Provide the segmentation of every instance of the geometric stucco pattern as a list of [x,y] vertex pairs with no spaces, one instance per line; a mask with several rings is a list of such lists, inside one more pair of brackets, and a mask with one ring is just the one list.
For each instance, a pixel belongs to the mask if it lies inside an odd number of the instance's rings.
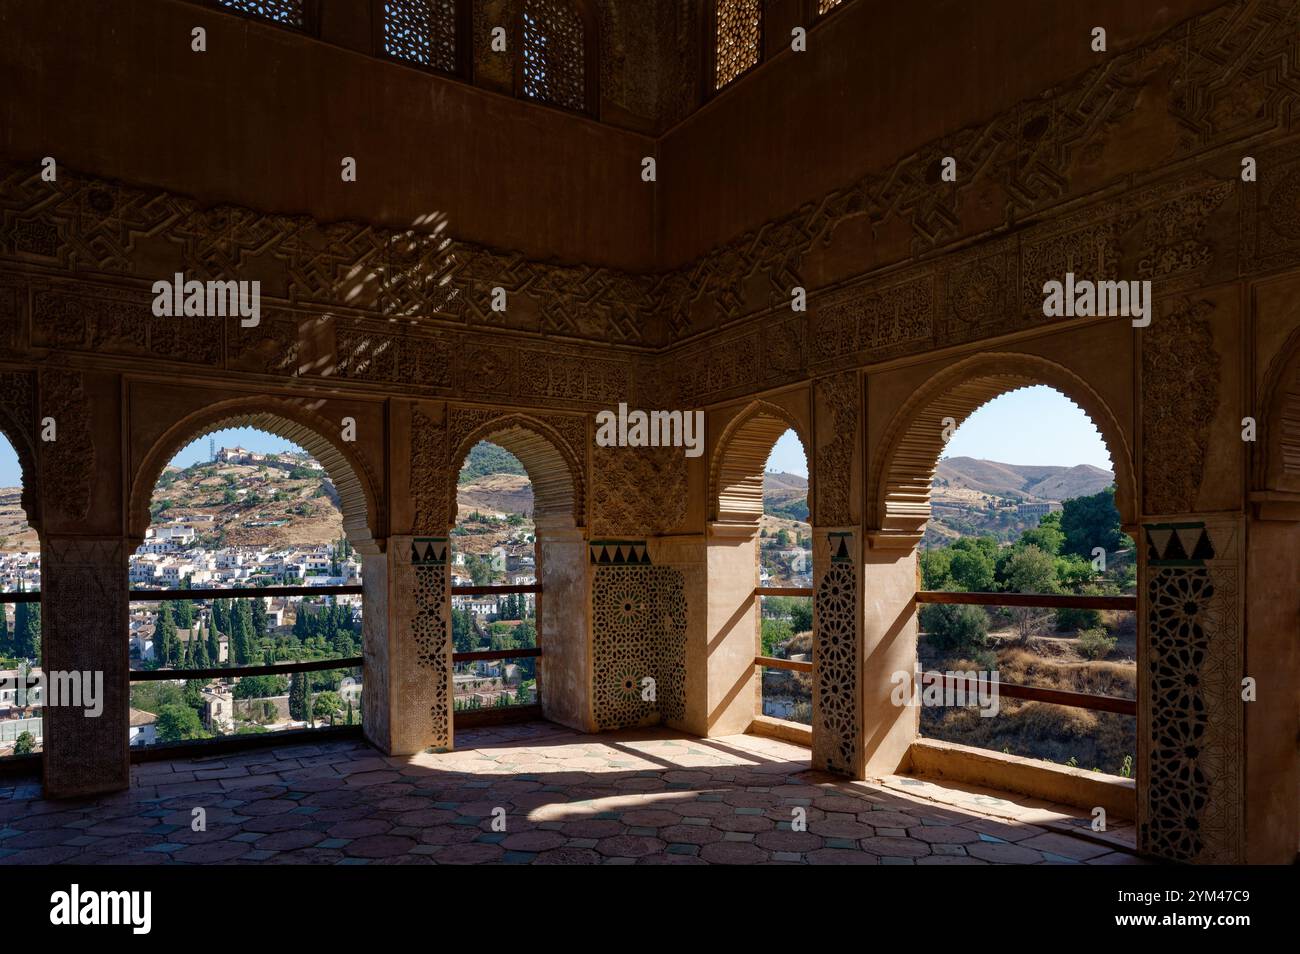
[[851,534],[829,533],[826,540],[827,556],[818,560],[825,567],[814,592],[814,751],[815,767],[842,774],[852,775],[858,746],[861,717],[858,680],[859,658],[857,611],[857,573],[851,546]]
[[1220,402],[1220,375],[1210,315],[1214,307],[1208,302],[1177,299],[1142,332],[1144,511],[1150,514],[1173,514],[1193,512],[1206,461],[1210,427]]
[[824,409],[830,420],[831,428],[817,428],[815,471],[818,483],[815,501],[817,524],[824,527],[843,526],[852,523],[851,503],[852,464],[856,442],[860,398],[857,373],[847,373],[817,380],[815,391],[818,406]]
[[593,704],[595,724],[602,730],[664,721],[680,723],[685,717],[685,664],[687,614],[683,573],[675,568],[640,565],[599,566],[593,573],[592,593],[593,637]]
[[659,535],[679,529],[685,521],[688,492],[686,461],[680,448],[596,447],[592,448],[592,478],[591,531],[594,536]]
[[42,418],[53,418],[56,440],[40,442],[40,477],[44,507],[52,507],[65,517],[79,520],[85,518],[90,508],[92,475],[96,473],[95,451],[89,417],[90,411],[79,373],[57,369],[47,369],[40,374],[40,414]]
[[414,606],[411,616],[411,641],[420,675],[419,680],[430,685],[417,688],[417,692],[423,697],[430,687],[431,747],[448,749],[451,745],[450,654],[450,639],[446,610],[448,579],[447,562],[447,543],[445,538],[417,538],[413,541],[412,554],[414,581]]
[[1155,855],[1184,862],[1233,864],[1241,861],[1242,716],[1238,568],[1240,526],[1233,522],[1149,524],[1144,527],[1148,558],[1145,582],[1149,648],[1145,686],[1139,696],[1150,737],[1145,762],[1139,769],[1146,798],[1139,808],[1141,848]]

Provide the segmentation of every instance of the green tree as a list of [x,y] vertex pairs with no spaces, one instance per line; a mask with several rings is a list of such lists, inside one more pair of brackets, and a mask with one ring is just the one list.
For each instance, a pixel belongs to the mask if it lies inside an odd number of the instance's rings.
[[24,731],[19,734],[15,740],[13,755],[27,755],[32,753],[35,748],[35,739],[30,731]]
[[472,652],[477,649],[479,641],[474,625],[472,614],[468,610],[453,608],[451,612],[452,622],[453,647],[455,652]]
[[293,673],[290,680],[289,697],[288,701],[291,718],[297,721],[310,721],[310,696],[307,675],[303,673]]
[[251,616],[252,631],[258,640],[265,638],[269,632],[268,616],[263,598],[252,599]]
[[768,618],[761,621],[761,643],[763,656],[779,656],[779,646],[789,641],[794,634],[790,622],[783,619],[774,619]]
[[1120,516],[1114,504],[1114,485],[1092,496],[1069,499],[1063,503],[1060,525],[1065,536],[1064,551],[1091,560],[1093,548],[1102,547],[1107,553],[1120,549],[1125,538],[1121,528]]
[[332,691],[326,691],[320,693],[316,696],[312,706],[312,711],[315,718],[328,720],[329,724],[333,726],[336,718],[343,713],[343,701],[337,693]]
[[944,589],[950,580],[951,551],[946,547],[923,551],[920,557],[922,576],[922,587],[927,590],[937,590]]
[[183,705],[166,705],[158,712],[155,727],[159,741],[166,742],[209,738],[197,713],[193,708]]
[[963,650],[984,648],[987,642],[988,615],[981,606],[950,604],[925,604],[920,611],[920,623],[931,644],[944,650]]
[[172,605],[169,601],[162,601],[156,615],[154,641],[154,655],[160,666],[177,666],[181,659],[181,652],[177,636]]
[[1065,535],[1061,528],[1061,512],[1054,512],[1043,516],[1040,520],[1038,526],[1024,531],[1021,535],[1019,543],[1026,545],[1035,545],[1045,552],[1054,555],[1060,554],[1065,541]]
[[206,648],[209,661],[209,666],[216,667],[220,665],[220,642],[214,614],[209,620]]
[[[962,591],[975,592],[989,592],[994,589],[995,577],[995,563],[993,557],[984,547],[963,547],[953,545],[950,563],[950,581]],[[963,540],[957,544],[967,542]]]
[[[1058,592],[1055,558],[1033,545],[1015,547],[1005,566],[1005,590],[1009,592],[1041,594],[1050,594]],[[1042,609],[1034,607],[1013,607],[1012,612],[1021,641],[1026,641],[1041,625],[1043,618]]]
[[23,659],[38,661],[41,656],[41,609],[39,603],[24,603],[16,603],[13,642],[14,655]]

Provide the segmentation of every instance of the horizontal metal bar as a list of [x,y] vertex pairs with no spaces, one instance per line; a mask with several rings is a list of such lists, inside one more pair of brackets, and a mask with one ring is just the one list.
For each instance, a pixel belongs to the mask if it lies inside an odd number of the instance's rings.
[[[1137,714],[1137,701],[1095,694],[1011,684],[994,681],[987,685],[994,687],[1000,696],[1048,703],[1133,716]],[[923,673],[922,676],[928,675],[942,677],[946,687],[958,688],[958,683],[964,683],[964,688],[968,694],[973,694],[979,685],[968,676],[955,676],[944,673]]]
[[1137,596],[1107,596],[1060,594],[989,593],[979,592],[930,591],[916,591],[915,602],[920,603],[1082,609],[1104,609],[1128,611],[1137,611]]
[[363,657],[346,657],[341,659],[319,660],[279,664],[222,668],[134,670],[130,674],[130,682],[161,681],[184,679],[203,679],[271,675],[324,670],[363,667]]
[[485,595],[531,593],[541,593],[541,586],[536,584],[529,585],[496,585],[474,586],[455,586],[451,588],[452,595]]
[[41,597],[41,591],[0,592],[0,604],[40,602]]
[[760,597],[768,596],[773,597],[777,596],[800,597],[812,597],[814,592],[812,587],[756,587],[754,590],[754,595]]
[[145,601],[238,599],[264,597],[292,596],[362,595],[363,589],[362,585],[324,585],[314,586],[239,587],[196,589],[130,589],[127,594],[132,602]]
[[452,654],[453,663],[520,658],[534,658],[542,656],[542,651],[539,647],[503,650],[479,651]]
[[754,665],[799,672],[812,672],[813,664],[809,661],[800,661],[764,656],[755,656]]

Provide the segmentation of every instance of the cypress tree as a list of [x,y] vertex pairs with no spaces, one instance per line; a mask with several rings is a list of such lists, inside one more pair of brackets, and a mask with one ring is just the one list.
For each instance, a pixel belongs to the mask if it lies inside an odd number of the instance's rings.
[[292,673],[288,702],[291,718],[297,721],[307,721],[309,716],[308,710],[309,704],[309,698],[306,673]]
[[207,640],[207,652],[210,662],[210,666],[215,667],[220,665],[220,643],[214,614],[209,620]]

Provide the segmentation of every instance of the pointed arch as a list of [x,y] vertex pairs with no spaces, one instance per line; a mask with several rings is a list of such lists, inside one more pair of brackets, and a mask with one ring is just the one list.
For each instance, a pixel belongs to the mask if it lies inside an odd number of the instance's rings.
[[1101,434],[1109,452],[1116,480],[1116,505],[1126,530],[1136,527],[1139,516],[1132,453],[1124,431],[1104,401],[1084,380],[1063,366],[1030,354],[994,353],[967,358],[933,375],[895,414],[880,445],[872,472],[868,504],[868,527],[877,534],[875,544],[910,546],[919,540],[930,517],[930,489],[944,444],[945,419],[951,427],[960,426],[974,411],[1000,395],[1036,385],[1053,387],[1086,413]]
[[812,459],[808,452],[809,444],[801,426],[789,411],[770,402],[756,399],[727,424],[714,452],[710,467],[710,520],[726,523],[748,523],[756,527],[763,512],[763,476],[766,463],[775,443],[786,430],[793,430],[800,442],[809,466],[808,503],[812,514],[813,486]]
[[[39,534],[41,528],[36,459],[28,428],[23,426],[16,416],[15,411],[24,409],[13,409],[0,405],[0,432],[8,441],[18,458],[21,476],[21,505],[29,526]],[[30,414],[30,407],[25,410]]]
[[1266,375],[1257,430],[1258,439],[1254,447],[1254,489],[1263,491],[1300,492],[1300,329],[1296,329],[1272,361]]
[[[584,478],[573,451],[558,433],[541,421],[524,414],[507,414],[478,425],[454,450],[450,475],[458,474],[471,449],[482,440],[494,443],[513,454],[525,468],[533,489],[534,499],[534,518],[555,517],[572,520],[576,527],[584,524]],[[448,514],[452,525],[457,521],[456,481],[452,479]]]
[[140,465],[133,479],[128,514],[128,534],[133,540],[142,540],[150,522],[150,507],[153,491],[167,463],[184,447],[205,434],[220,429],[246,427],[260,429],[298,444],[322,465],[339,495],[345,534],[358,553],[373,554],[384,552],[386,515],[382,499],[377,494],[375,477],[363,459],[345,445],[325,436],[333,431],[335,426],[291,400],[251,397],[219,402],[177,421],[157,440]]

